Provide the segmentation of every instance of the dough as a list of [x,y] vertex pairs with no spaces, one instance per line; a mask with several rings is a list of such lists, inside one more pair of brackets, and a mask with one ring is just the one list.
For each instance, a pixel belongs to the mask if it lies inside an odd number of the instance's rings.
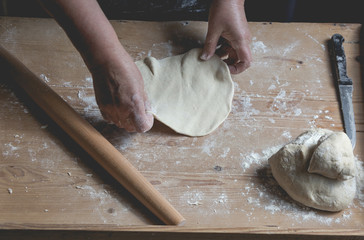
[[318,141],[318,145],[314,152],[309,165],[308,172],[312,173],[316,173],[320,174],[329,178],[335,179],[346,180],[354,177],[355,173],[355,165],[351,142],[347,135],[343,132],[335,132],[327,137],[323,137]]
[[[352,152],[352,148],[345,145],[342,147],[341,143],[346,142],[345,137],[340,133],[335,133],[329,130],[319,129],[315,129],[306,132],[302,134],[293,141],[283,147],[268,160],[274,177],[282,188],[295,200],[307,206],[322,210],[331,211],[339,211],[347,207],[354,199],[356,192],[355,170],[354,167],[354,159]],[[334,157],[335,153],[340,153],[342,156]],[[341,170],[343,170],[341,175],[337,173]],[[309,165],[311,173],[308,171]]]
[[230,111],[234,92],[233,84],[228,67],[218,56],[213,56],[209,61],[202,61],[198,58],[202,49],[193,49],[184,54],[167,58],[160,60],[150,57],[136,63],[143,77],[145,86],[145,90],[148,96],[155,118],[167,125],[177,132],[183,134],[191,136],[201,136],[209,134],[219,126],[227,117]]

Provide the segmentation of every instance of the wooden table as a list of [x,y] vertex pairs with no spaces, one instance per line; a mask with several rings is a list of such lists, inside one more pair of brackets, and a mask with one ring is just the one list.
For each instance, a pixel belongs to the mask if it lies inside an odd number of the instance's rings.
[[[158,189],[187,220],[185,227],[164,226],[84,152],[18,89],[5,74],[0,76],[0,213],[0,238],[32,237],[36,239],[63,238],[83,239],[88,237],[117,239],[124,236],[130,239],[153,238],[171,239],[226,238],[232,239],[244,236],[255,239],[271,239],[272,235],[296,239],[300,236],[321,239],[325,236],[351,237],[364,235],[364,200],[363,189],[350,207],[342,212],[328,213],[304,207],[292,201],[277,184],[270,173],[267,159],[284,144],[288,142],[307,129],[318,127],[341,131],[343,127],[328,55],[328,41],[334,33],[340,33],[347,39],[344,45],[348,63],[348,74],[354,81],[354,106],[358,139],[355,154],[360,162],[364,160],[363,92],[361,79],[359,34],[362,25],[356,24],[256,23],[249,23],[253,38],[251,46],[254,61],[250,69],[241,74],[233,76],[235,91],[232,111],[227,120],[214,132],[208,136],[195,138],[178,135],[158,121],[150,132],[142,134],[130,134],[103,121],[94,99],[91,76],[81,58],[60,27],[50,19],[0,18],[0,43],[46,82],[99,131]],[[113,25],[122,43],[136,61],[150,55],[159,58],[179,54],[203,44],[207,25],[203,22],[136,22],[112,21]],[[42,231],[20,231],[29,229]]]

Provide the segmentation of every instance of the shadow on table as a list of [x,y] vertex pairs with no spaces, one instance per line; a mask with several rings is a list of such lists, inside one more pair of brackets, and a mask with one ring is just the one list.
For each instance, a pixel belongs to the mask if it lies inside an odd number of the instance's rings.
[[[110,191],[114,198],[117,198],[120,202],[129,206],[131,211],[147,224],[158,224],[162,225],[163,223],[156,217],[133,196],[94,160],[65,132],[27,95],[25,91],[15,84],[3,63],[0,60],[0,88],[7,89],[14,94],[18,101],[24,105],[34,119],[42,125],[46,125],[48,126],[45,130],[51,139],[55,141],[58,146],[67,154],[75,156],[81,160],[77,164],[82,168],[87,169],[87,171],[95,173],[93,176],[98,183],[108,185],[112,191]],[[125,130],[117,130],[121,132]]]

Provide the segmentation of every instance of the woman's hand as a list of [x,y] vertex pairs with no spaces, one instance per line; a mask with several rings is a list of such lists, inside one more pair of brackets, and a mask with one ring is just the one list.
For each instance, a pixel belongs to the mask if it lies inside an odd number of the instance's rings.
[[126,53],[125,56],[120,56],[112,61],[106,63],[91,70],[94,86],[96,100],[100,110],[105,120],[113,123],[129,132],[147,132],[153,125],[153,116],[150,111],[150,106],[148,102],[147,97],[144,91],[144,86],[142,77],[138,69],[132,60]]
[[148,102],[144,90],[144,85],[142,77],[137,67],[129,55],[122,46],[113,28],[101,9],[96,0],[40,0],[45,9],[53,16],[66,32],[70,39],[81,55],[92,75],[93,79],[96,100],[100,110],[105,120],[115,123],[118,127],[123,128],[130,132],[144,132],[149,130],[153,124],[153,116],[148,110]]
[[227,59],[223,60],[228,64],[231,73],[236,74],[241,73],[249,67],[252,60],[250,48],[251,35],[249,30],[244,8],[244,0],[214,0],[210,8],[208,31],[203,51],[200,57],[203,60],[207,60],[212,57],[215,52],[217,45],[221,42],[221,46],[216,53],[221,57]]

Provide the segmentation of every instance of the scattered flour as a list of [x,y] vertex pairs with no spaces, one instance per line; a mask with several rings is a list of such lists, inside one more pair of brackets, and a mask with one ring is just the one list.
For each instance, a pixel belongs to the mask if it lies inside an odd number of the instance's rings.
[[206,138],[202,147],[202,153],[206,153],[208,156],[212,156],[212,152],[211,154],[212,149],[214,149],[216,144],[216,140],[214,138],[211,140],[208,138]]
[[286,131],[283,132],[282,136],[288,139],[289,140],[293,139],[292,138],[292,136],[290,132],[286,130]]
[[15,141],[7,143],[4,144],[4,150],[2,151],[2,155],[5,157],[9,156],[12,157],[18,158],[19,157],[19,153],[18,151],[21,147],[20,148],[19,142]]
[[301,92],[292,91],[288,96],[287,91],[283,89],[282,88],[276,97],[275,96],[272,103],[270,107],[270,110],[274,113],[279,113],[281,117],[288,116],[300,116],[302,113],[302,109],[298,107],[299,105],[303,100],[305,96],[305,94]]
[[[100,219],[105,223],[107,223],[108,218],[104,216],[107,214],[101,210],[107,205],[114,201],[114,197],[110,196],[112,195],[105,189],[106,184],[105,186],[103,183],[102,188],[104,189],[98,190],[97,190],[93,187],[89,185],[78,185],[74,187],[78,190],[79,190],[79,193],[90,198],[98,201],[98,206],[92,209],[94,210],[92,211],[99,215]],[[114,216],[118,215],[114,211]]]
[[253,53],[266,53],[268,50],[267,46],[261,41],[256,41],[256,38],[253,38],[251,49]]
[[100,204],[101,205],[105,203],[108,199],[111,199],[111,197],[107,190],[97,191],[91,186],[89,185],[78,185],[74,188],[81,190],[86,190],[81,193],[86,194],[92,199],[96,199],[99,200]]
[[[255,208],[261,208],[271,214],[284,214],[295,221],[292,226],[297,225],[301,222],[306,221],[314,221],[322,224],[329,225],[333,223],[343,223],[351,218],[352,214],[351,208],[343,212],[341,217],[329,217],[320,215],[317,211],[303,207],[291,201],[289,197],[279,188],[272,177],[268,177],[267,182],[260,185],[249,182],[242,186],[242,201],[245,201],[252,206],[252,210],[247,212],[247,217],[253,217]],[[244,154],[240,153],[239,159],[241,162],[242,173],[252,169],[256,174],[257,170],[267,168],[269,157],[281,148],[281,146],[276,146],[259,152],[251,152]],[[252,116],[260,113],[253,105],[252,96],[241,90],[238,83],[234,82],[234,86],[237,92],[235,102],[232,111],[234,114],[239,116],[241,121],[249,119],[255,121]],[[289,94],[282,88],[275,98],[270,110],[281,115],[288,114],[286,115],[300,116],[302,113],[302,109],[298,107],[298,103],[293,103],[290,99],[297,99],[295,93]],[[93,199],[98,201],[100,206],[108,202],[112,198],[107,190],[97,190],[91,186],[85,185],[80,185],[75,187],[80,193]],[[199,190],[193,190],[187,186],[188,191],[184,192],[181,197],[182,202],[193,207],[204,204],[204,192]],[[207,137],[201,148],[201,152],[210,156],[220,148],[219,157],[226,158],[230,152],[230,148],[226,147],[222,149],[217,146],[218,142]],[[120,150],[127,150],[133,143],[132,138],[128,135],[123,135],[117,131],[116,132],[119,136],[108,135],[108,139]],[[359,206],[353,205],[352,208],[364,208],[364,173],[363,166],[358,160],[358,189],[357,198]],[[90,110],[98,109],[94,96],[86,93],[85,89],[81,89],[78,93],[78,98],[83,101],[85,107],[83,110],[88,114],[92,114]],[[147,53],[143,52],[138,53],[138,57],[151,56],[153,51],[159,49],[166,51],[168,56],[172,56],[172,41],[153,44],[152,48]],[[252,53],[266,53],[271,50],[261,41],[258,41],[254,38],[252,44]],[[224,193],[219,193],[213,201],[214,205],[222,205],[229,203],[228,194]],[[6,150],[2,152],[4,156],[11,154],[15,154],[19,147],[13,141],[4,145]],[[313,126],[316,124],[315,120],[319,119],[320,116],[328,120],[333,120],[328,114],[329,110],[321,111],[312,116],[313,120],[309,124]],[[274,81],[267,89],[273,91],[280,87],[286,86],[289,83],[281,84],[279,77],[275,76]],[[297,45],[296,41],[283,50],[282,55],[286,55],[293,50]],[[292,137],[289,131],[284,131],[281,136],[289,140]],[[43,74],[39,76],[46,82],[50,82],[50,78]],[[29,150],[29,154],[32,160],[35,159],[36,152]],[[92,78],[87,76],[86,81],[92,84]],[[269,122],[275,123],[274,118],[268,118]],[[249,83],[252,87],[255,83],[250,79]],[[11,195],[13,190],[9,187],[8,191]],[[311,36],[307,35],[313,40],[319,42]],[[176,161],[176,164],[181,164],[181,161]],[[195,138],[191,146],[195,145]],[[107,218],[102,217],[105,222]],[[71,177],[71,172],[67,175]],[[42,146],[39,150],[46,147]]]
[[293,111],[294,116],[300,116],[302,114],[302,110],[299,108],[295,108]]
[[251,115],[256,115],[260,113],[260,111],[254,108],[253,105],[251,98],[244,90],[240,94],[236,94],[232,108],[232,113],[239,117],[241,122],[242,121],[251,120],[255,121],[255,119],[251,117],[253,116]]
[[48,77],[44,74],[40,74],[40,78],[43,80],[45,81],[43,82],[49,83],[50,82],[50,78]]
[[323,44],[311,35],[307,33],[305,33],[305,37],[306,35],[308,37],[316,43],[320,45],[323,51],[326,51],[326,48],[324,44]]
[[[332,117],[328,115],[330,112],[329,110],[318,110],[315,115],[312,116],[312,120],[309,120],[308,122],[310,127],[312,128],[316,128],[317,126],[317,121],[322,118],[329,121],[334,121],[333,117]],[[333,127],[336,125],[333,123],[329,125]]]
[[245,172],[253,166],[262,166],[267,164],[269,156],[270,157],[271,156],[281,148],[283,146],[277,146],[265,150],[260,153],[253,152],[246,154],[244,154],[240,153],[240,155],[242,171]]
[[271,84],[268,88],[268,90],[273,90],[277,88],[275,84]]
[[184,193],[181,197],[181,198],[183,202],[187,202],[188,205],[196,206],[201,205],[203,205],[204,193],[202,191],[196,190],[191,190],[193,191],[188,191]]
[[220,194],[220,195],[216,201],[215,199],[215,203],[227,203],[228,199],[228,196],[224,193]]
[[286,56],[290,53],[295,49],[297,48],[297,47],[300,43],[300,41],[296,41],[294,42],[293,42],[284,48],[281,54],[283,55],[281,56]]
[[226,158],[229,152],[230,152],[230,148],[229,147],[225,147],[223,150],[223,153],[221,154],[220,155],[221,158]]
[[100,112],[99,111],[94,94],[89,94],[85,91],[88,89],[84,89],[84,88],[80,90],[79,90],[77,95],[79,99],[83,102],[84,108],[83,107],[84,114],[88,116],[89,117],[95,118],[97,120],[101,120],[103,119]]

